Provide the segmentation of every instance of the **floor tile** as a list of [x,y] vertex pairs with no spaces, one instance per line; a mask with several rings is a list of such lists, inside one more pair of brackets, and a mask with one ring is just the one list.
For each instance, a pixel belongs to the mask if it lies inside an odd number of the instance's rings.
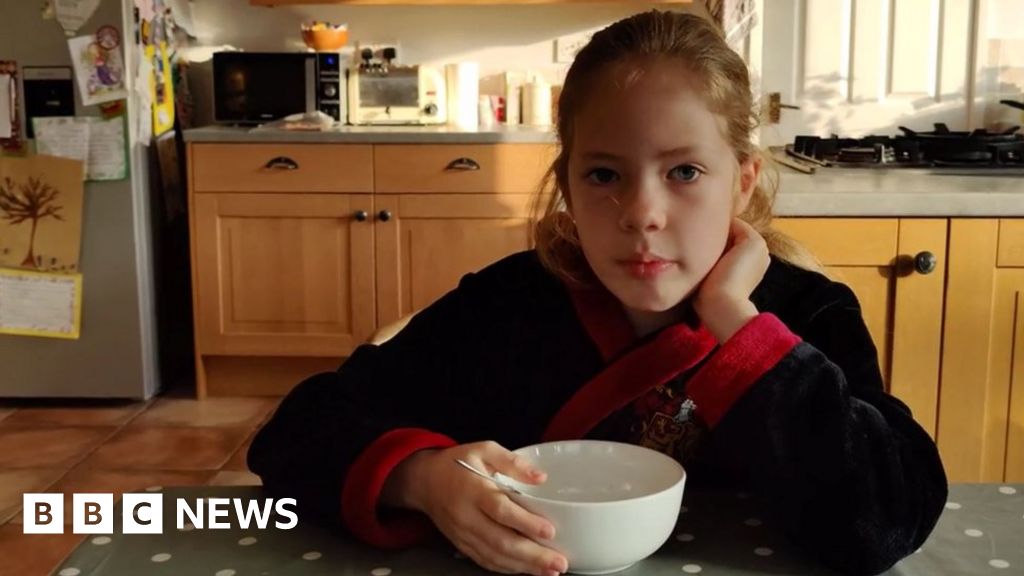
[[[195,486],[208,484],[214,475],[213,471],[132,470],[107,470],[91,469],[85,466],[79,466],[68,473],[46,492],[64,493],[64,524],[72,524],[73,515],[67,511],[72,510],[74,493],[112,493],[116,503],[125,492],[145,492],[147,488],[155,486]],[[22,519],[20,513],[10,520],[14,523],[21,523]]]
[[192,399],[159,399],[132,422],[132,426],[183,426],[206,427],[241,427],[254,428],[260,425],[277,405],[277,399],[261,398],[212,398],[200,400]]
[[248,471],[233,471],[221,470],[209,481],[209,485],[220,486],[250,486],[263,485],[260,477]]
[[109,405],[91,405],[43,406],[21,407],[3,421],[5,425],[20,424],[39,425],[74,426],[119,426],[126,423],[138,414],[146,407],[147,403],[143,402],[134,402]]
[[4,559],[0,564],[0,576],[47,576],[64,560],[86,536],[81,534],[31,535],[22,534],[22,526],[9,524],[0,527],[0,558]]
[[103,441],[116,429],[112,427],[58,427],[16,426],[0,422],[0,468],[71,468]]
[[22,508],[23,494],[45,491],[64,475],[67,470],[59,469],[9,469],[0,471],[0,525],[18,516]]
[[215,470],[223,466],[244,441],[249,433],[248,429],[228,428],[194,428],[146,427],[133,425],[121,429],[84,462],[86,467],[96,469],[203,470]]

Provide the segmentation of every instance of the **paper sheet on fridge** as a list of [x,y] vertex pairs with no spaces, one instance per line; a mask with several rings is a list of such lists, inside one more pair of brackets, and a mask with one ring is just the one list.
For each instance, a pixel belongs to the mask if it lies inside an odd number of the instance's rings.
[[73,339],[79,338],[81,318],[82,274],[52,274],[0,269],[0,333],[7,334]]
[[84,176],[86,180],[116,180],[125,178],[127,174],[127,164],[124,123],[120,117],[107,120],[91,117],[42,117],[33,119],[38,153],[53,156],[82,160],[85,164],[85,172]]
[[53,4],[56,14],[57,19],[68,36],[72,36],[88,21],[98,8],[100,0],[54,0]]
[[125,87],[125,69],[120,47],[107,50],[97,42],[94,35],[69,38],[68,44],[82,103],[87,106],[127,98],[128,93]]
[[164,4],[171,10],[175,23],[191,36],[196,36],[191,7],[190,0],[164,0]]
[[12,77],[7,74],[0,74],[0,138],[10,138],[12,135],[13,103],[12,87],[13,89]]
[[84,191],[82,161],[38,155],[25,158],[0,157],[0,267],[25,269],[42,272],[77,273],[80,253]]
[[155,17],[154,0],[134,0],[134,5],[139,11],[139,19],[142,20],[152,21]]

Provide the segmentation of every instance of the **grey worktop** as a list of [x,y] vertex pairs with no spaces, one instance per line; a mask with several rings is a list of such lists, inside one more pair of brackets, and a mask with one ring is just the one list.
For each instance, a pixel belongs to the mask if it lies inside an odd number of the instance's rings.
[[253,128],[226,126],[209,126],[185,131],[185,140],[191,142],[253,143],[345,143],[384,144],[478,144],[511,143],[554,143],[557,137],[552,129],[526,126],[499,126],[470,130],[443,125],[439,126],[343,126],[323,131],[299,131],[257,127]]
[[[1024,170],[999,170],[968,172],[951,170],[819,168],[815,174],[802,174],[784,166],[780,168],[780,191],[776,199],[775,211],[778,216],[858,217],[1024,217]],[[278,129],[211,126],[185,131],[185,140],[195,143],[322,143],[427,144],[557,143],[556,134],[550,129],[524,126],[508,127],[500,125],[492,128],[465,130],[447,126],[426,127],[420,126],[384,127],[378,126],[342,127],[322,132],[291,131]]]

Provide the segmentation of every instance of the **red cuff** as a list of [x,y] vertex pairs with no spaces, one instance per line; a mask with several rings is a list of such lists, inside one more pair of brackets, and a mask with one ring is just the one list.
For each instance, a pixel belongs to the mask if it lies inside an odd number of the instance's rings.
[[342,518],[352,533],[369,544],[381,548],[400,548],[412,545],[429,535],[433,527],[426,517],[411,513],[398,515],[384,523],[378,516],[377,506],[384,484],[392,470],[404,459],[415,452],[423,449],[451,447],[458,444],[449,437],[421,429],[405,428],[393,430],[383,435],[367,447],[354,462],[349,471],[342,490],[341,506]]
[[729,409],[756,381],[779,362],[801,339],[790,331],[777,317],[769,313],[761,313],[745,325],[726,342],[720,348],[689,382],[686,387],[687,395],[696,405],[697,411],[709,427],[714,428]]

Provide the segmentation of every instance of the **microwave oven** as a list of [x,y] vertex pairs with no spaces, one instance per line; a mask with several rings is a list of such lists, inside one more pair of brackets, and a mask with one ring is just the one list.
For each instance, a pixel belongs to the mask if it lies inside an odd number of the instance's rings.
[[279,119],[292,114],[320,111],[342,123],[347,122],[347,90],[345,86],[347,66],[343,65],[341,53],[335,52],[218,52],[213,55],[213,80],[214,120],[219,123],[246,124],[259,124]]

